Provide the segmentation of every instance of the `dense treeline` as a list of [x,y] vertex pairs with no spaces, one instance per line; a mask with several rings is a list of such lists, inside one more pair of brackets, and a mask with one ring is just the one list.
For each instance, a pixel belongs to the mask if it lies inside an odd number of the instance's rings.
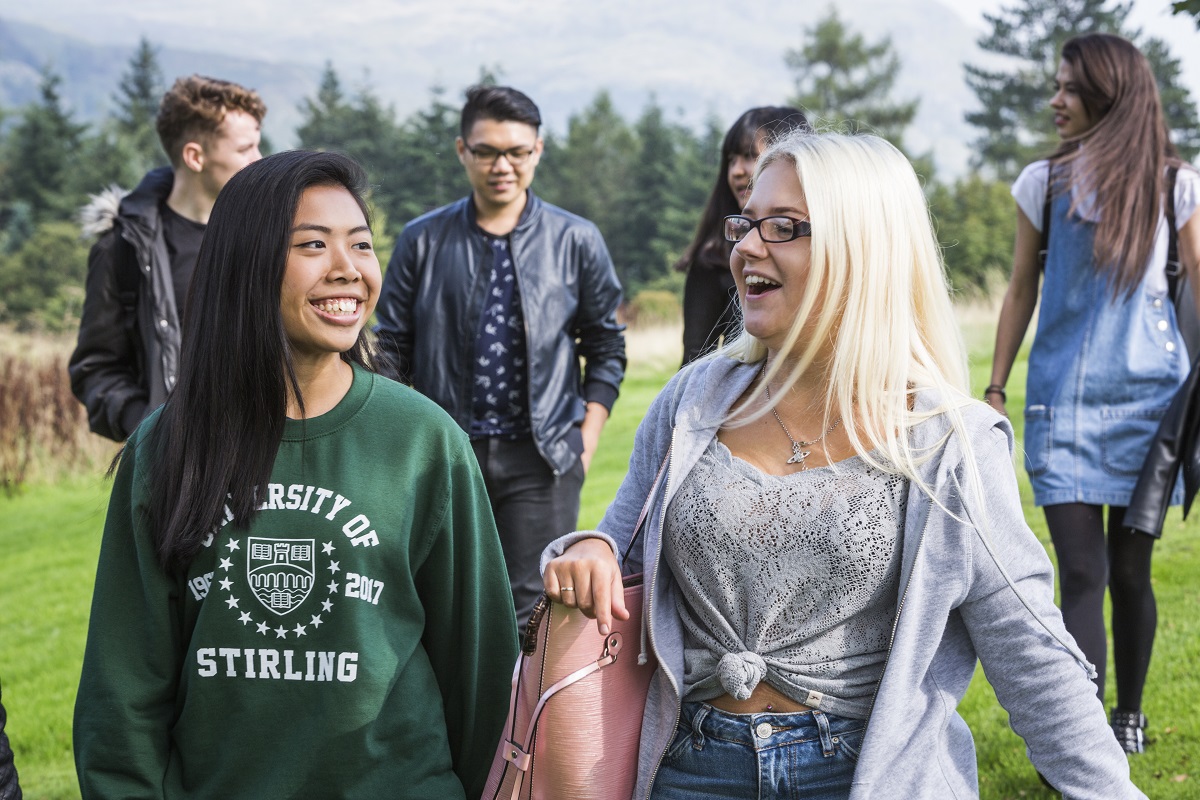
[[[37,101],[22,109],[0,109],[0,321],[34,329],[69,330],[78,320],[89,243],[81,239],[76,215],[91,194],[113,185],[131,189],[147,169],[165,162],[152,125],[165,82],[152,44],[141,41],[114,93],[110,117],[95,127],[78,123],[62,101],[60,76],[45,68]],[[1046,107],[1061,42],[1076,32],[1100,30],[1122,33],[1138,41],[1156,70],[1176,145],[1189,160],[1200,148],[1200,124],[1191,94],[1179,83],[1180,65],[1161,40],[1142,40],[1124,27],[1132,3],[1103,0],[1023,0],[986,19],[991,29],[978,41],[983,50],[1007,56],[1008,72],[965,65],[979,107],[962,111],[979,132],[971,174],[942,183],[934,171],[937,153],[910,154],[924,179],[954,288],[966,293],[984,290],[1008,269],[1015,224],[1008,184],[1022,165],[1052,149],[1055,140]],[[606,237],[629,300],[645,289],[679,293],[683,278],[671,268],[689,241],[716,174],[721,137],[731,120],[711,118],[697,131],[678,122],[652,94],[636,119],[625,119],[602,89],[569,118],[566,131],[544,130],[546,146],[534,187],[544,198],[595,221]],[[437,86],[424,106],[403,119],[366,84],[348,89],[333,65],[327,63],[315,94],[301,102],[302,122],[295,132],[298,146],[342,150],[362,162],[370,172],[379,254],[388,257],[394,237],[411,218],[463,195],[468,189],[454,151],[460,96]],[[795,90],[791,98],[762,98],[762,103],[790,102],[821,120],[879,132],[903,149],[903,136],[918,111],[920,98],[897,97],[893,86],[901,64],[889,38],[871,42],[849,28],[832,9],[804,32],[800,45],[781,54],[781,62],[793,75]],[[480,82],[497,81],[495,71],[483,69]]]

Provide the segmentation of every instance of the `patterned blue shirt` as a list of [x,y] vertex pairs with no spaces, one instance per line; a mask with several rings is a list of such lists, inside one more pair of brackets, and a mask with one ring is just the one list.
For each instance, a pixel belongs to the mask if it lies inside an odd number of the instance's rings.
[[526,373],[527,361],[524,321],[515,271],[507,236],[495,236],[484,233],[492,254],[489,280],[475,345],[474,396],[470,433],[472,437],[519,438],[530,435]]

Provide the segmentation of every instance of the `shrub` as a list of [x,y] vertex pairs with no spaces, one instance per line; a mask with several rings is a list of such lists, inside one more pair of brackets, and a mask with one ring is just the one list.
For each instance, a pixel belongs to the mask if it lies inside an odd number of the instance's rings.
[[78,227],[66,222],[49,222],[38,225],[33,235],[13,254],[0,257],[0,321],[13,323],[22,331],[44,330],[55,332],[69,330],[77,325],[82,305],[82,291],[87,269],[87,245],[80,239]]
[[6,495],[13,496],[29,476],[31,466],[37,464],[44,468],[68,469],[91,462],[95,447],[88,432],[83,407],[71,393],[64,359],[60,356],[35,363],[23,357],[0,353],[0,478]]
[[626,320],[630,325],[651,326],[677,323],[681,315],[681,305],[676,295],[670,291],[655,289],[647,289],[637,293],[624,311]]

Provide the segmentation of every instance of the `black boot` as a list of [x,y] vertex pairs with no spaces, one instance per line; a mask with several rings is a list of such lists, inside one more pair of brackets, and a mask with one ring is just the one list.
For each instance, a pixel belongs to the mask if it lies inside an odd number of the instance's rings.
[[1128,711],[1117,708],[1113,708],[1111,712],[1110,724],[1121,747],[1128,753],[1137,754],[1143,753],[1147,742],[1145,736],[1145,729],[1147,725],[1147,718],[1139,711]]

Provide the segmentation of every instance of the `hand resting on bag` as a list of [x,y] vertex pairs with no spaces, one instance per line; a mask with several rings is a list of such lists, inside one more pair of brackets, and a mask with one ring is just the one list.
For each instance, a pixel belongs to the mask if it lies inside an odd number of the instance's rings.
[[552,600],[580,610],[587,616],[597,620],[599,633],[603,636],[608,635],[613,617],[627,621],[629,613],[625,606],[621,570],[610,546],[603,539],[589,538],[580,541],[568,548],[563,554],[548,563],[543,577],[546,594]]

